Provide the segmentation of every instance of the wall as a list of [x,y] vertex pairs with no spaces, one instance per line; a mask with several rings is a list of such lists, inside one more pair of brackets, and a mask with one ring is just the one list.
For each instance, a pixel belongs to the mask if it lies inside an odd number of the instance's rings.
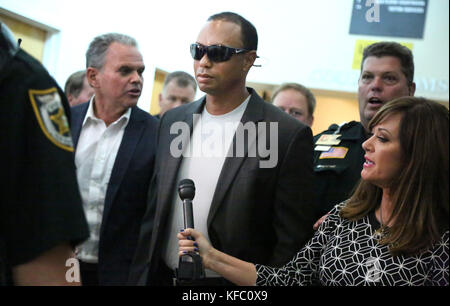
[[[214,13],[227,10],[236,11],[253,22],[259,32],[259,63],[262,67],[254,67],[249,74],[248,81],[275,84],[286,82],[299,82],[311,88],[339,92],[356,93],[359,71],[351,68],[357,39],[380,40],[397,40],[392,38],[352,35],[348,34],[353,0],[323,0],[319,1],[301,0],[242,0],[194,2],[179,0],[153,2],[136,0],[120,1],[113,0],[105,1],[8,0],[2,0],[2,7],[23,16],[58,30],[51,38],[53,55],[44,57],[44,63],[61,86],[71,73],[84,68],[85,62],[84,54],[90,41],[97,35],[109,32],[120,32],[131,35],[138,40],[147,67],[144,75],[146,82],[139,106],[149,111],[154,77],[156,67],[165,71],[184,70],[192,73],[192,60],[189,54],[189,44],[195,41],[199,31],[207,18]],[[449,100],[448,86],[449,72],[449,0],[429,0],[424,39],[398,39],[399,42],[412,43],[416,66],[417,95],[445,101]]]
[[45,39],[46,41],[47,32],[43,30],[29,25],[25,23],[19,21],[11,17],[4,15],[0,14],[0,20],[5,23],[8,27],[16,36],[16,38],[21,38],[22,41],[20,46],[36,59],[42,62],[43,58]]
[[159,100],[159,96],[162,91],[164,83],[165,78],[168,73],[159,69],[156,69],[154,78],[153,83],[152,95],[151,99],[151,103],[149,111],[152,115],[155,115],[160,113]]

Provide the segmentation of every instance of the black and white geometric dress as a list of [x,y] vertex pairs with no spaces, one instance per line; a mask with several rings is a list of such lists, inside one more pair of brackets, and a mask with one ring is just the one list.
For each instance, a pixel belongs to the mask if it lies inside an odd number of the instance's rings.
[[261,265],[256,265],[258,286],[304,286],[318,283],[325,286],[449,286],[449,231],[445,232],[440,241],[428,250],[419,255],[411,256],[392,256],[389,252],[387,246],[378,244],[376,237],[376,230],[381,226],[376,219],[374,212],[357,221],[350,221],[339,217],[339,211],[346,204],[342,203],[333,209],[312,238],[291,261],[281,268],[272,268]]

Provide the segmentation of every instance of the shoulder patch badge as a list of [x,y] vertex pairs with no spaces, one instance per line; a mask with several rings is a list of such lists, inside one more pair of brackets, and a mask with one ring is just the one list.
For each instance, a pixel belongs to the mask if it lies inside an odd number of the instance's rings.
[[318,145],[325,145],[327,146],[336,145],[340,144],[341,140],[339,139],[338,138],[342,135],[340,134],[323,134],[316,142],[315,144]]
[[344,147],[332,147],[326,152],[322,152],[320,156],[319,155],[319,159],[328,159],[332,158],[337,159],[344,159],[348,151],[348,148]]
[[73,151],[73,144],[68,123],[61,100],[61,98],[56,87],[45,90],[39,90],[29,89],[29,97],[38,122],[45,136],[54,144],[60,148],[69,151]]

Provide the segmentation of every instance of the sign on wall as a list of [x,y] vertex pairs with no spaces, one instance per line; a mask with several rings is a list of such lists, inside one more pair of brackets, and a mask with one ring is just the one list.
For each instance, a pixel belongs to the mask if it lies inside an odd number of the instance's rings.
[[[358,39],[355,43],[354,57],[353,58],[352,69],[356,70],[360,70],[363,54],[364,49],[370,45],[379,41],[371,40],[362,40]],[[413,43],[401,42],[397,42],[399,43],[412,51],[413,49]]]
[[350,29],[350,34],[397,37],[414,38],[422,39],[424,34],[424,30],[428,0],[354,0]]

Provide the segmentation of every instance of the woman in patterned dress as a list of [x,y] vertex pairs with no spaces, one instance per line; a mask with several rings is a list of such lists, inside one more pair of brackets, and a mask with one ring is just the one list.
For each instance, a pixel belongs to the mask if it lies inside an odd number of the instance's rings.
[[[407,285],[449,285],[449,133],[449,112],[443,105],[422,98],[402,97],[383,106],[370,123],[371,135],[363,144],[366,162],[361,173],[362,180],[350,199],[335,206],[309,242],[303,247],[291,261],[281,268],[270,267],[243,261],[214,249],[202,234],[190,228],[178,234],[180,255],[192,251],[200,252],[205,268],[215,271],[237,285],[310,285],[318,282],[323,285],[384,285],[388,286]],[[188,236],[194,237],[195,241],[189,240]]]

